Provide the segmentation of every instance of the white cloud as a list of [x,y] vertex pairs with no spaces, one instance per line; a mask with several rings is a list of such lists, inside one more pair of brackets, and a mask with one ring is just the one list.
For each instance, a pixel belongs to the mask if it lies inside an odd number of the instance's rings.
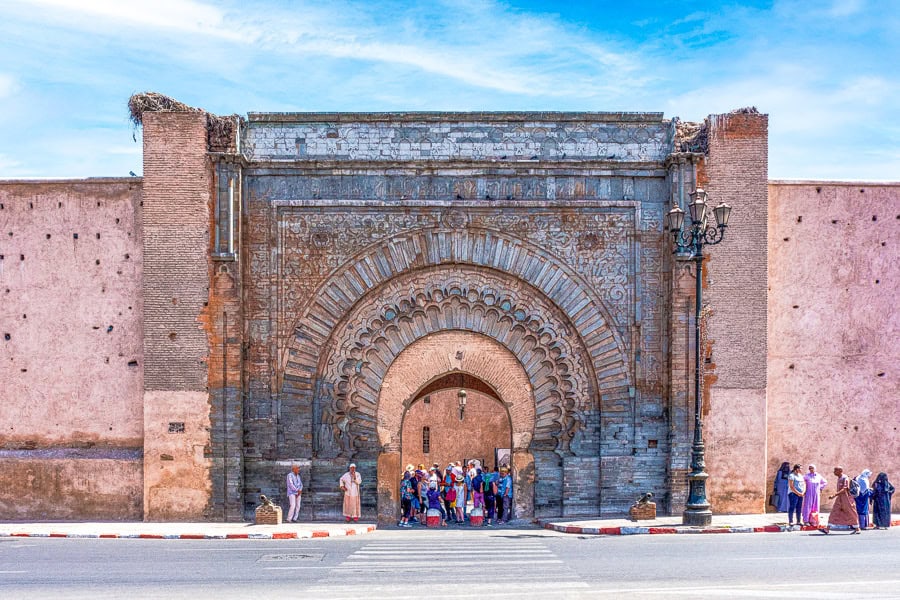
[[[238,40],[240,38],[233,28],[227,26],[223,12],[216,7],[191,0],[156,0],[151,4],[118,0],[28,0],[27,5],[49,8],[58,18],[69,19],[76,16],[81,21],[78,25],[83,26],[87,23],[98,24],[98,20],[107,26],[111,22],[124,22],[145,28],[181,31],[187,33],[210,35]],[[62,10],[64,14],[56,13]]]
[[18,92],[19,86],[16,80],[12,75],[0,73],[0,99],[8,98]]
[[846,17],[858,13],[864,9],[864,0],[834,0],[828,14],[834,17]]
[[[616,49],[560,22],[556,17],[515,12],[501,3],[450,3],[418,18],[403,12],[385,17],[366,4],[296,4],[290,10],[244,6],[222,8],[195,1],[159,0],[153,8],[114,0],[35,0],[37,6],[47,9],[41,17],[55,23],[57,27],[87,31],[118,38],[126,46],[143,47],[208,66],[214,72],[228,71],[226,65],[241,65],[243,53],[253,53],[275,65],[318,57],[413,67],[426,74],[450,78],[463,84],[510,94],[559,97],[576,95],[584,98],[615,94],[641,85],[647,79],[638,75],[643,65],[635,53]],[[153,36],[168,36],[171,44],[154,44]]]

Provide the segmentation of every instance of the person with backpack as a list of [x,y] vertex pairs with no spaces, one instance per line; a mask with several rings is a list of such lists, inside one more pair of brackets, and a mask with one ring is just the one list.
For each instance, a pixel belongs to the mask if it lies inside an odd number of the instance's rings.
[[405,471],[400,485],[401,507],[401,519],[397,526],[407,528],[412,527],[409,523],[409,519],[413,511],[413,500],[417,495],[417,491],[415,488],[413,474],[409,471]]
[[838,477],[836,493],[828,498],[835,500],[828,521],[828,525],[821,531],[827,535],[833,525],[846,525],[852,527],[852,534],[860,534],[859,519],[854,502],[854,490],[857,496],[860,490],[858,482],[844,475],[842,467],[834,467],[834,475]]
[[473,509],[478,508],[484,508],[483,477],[482,469],[476,469],[476,474],[471,481],[473,504]]
[[483,495],[485,508],[484,521],[486,527],[492,527],[495,513],[495,502],[497,486],[498,473],[484,472],[482,476],[483,480]]

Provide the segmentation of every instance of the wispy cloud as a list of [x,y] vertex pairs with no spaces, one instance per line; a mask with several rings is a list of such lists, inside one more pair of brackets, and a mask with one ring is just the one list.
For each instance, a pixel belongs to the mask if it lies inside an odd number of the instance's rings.
[[16,80],[11,75],[0,73],[0,99],[8,97],[14,94],[17,90],[18,86]]
[[[151,11],[146,5],[115,0],[7,0],[0,29],[7,50],[0,59],[0,152],[20,164],[0,163],[0,174],[104,175],[140,171],[140,145],[132,142],[123,104],[132,92],[154,89],[219,113],[271,110],[663,110],[690,120],[751,104],[770,114],[771,174],[775,177],[852,177],[879,164],[900,172],[897,156],[900,140],[893,114],[900,87],[900,69],[892,58],[900,54],[900,18],[882,2],[839,0],[812,5],[804,0],[747,1],[725,5],[671,2],[604,5],[602,12],[579,3],[531,2],[526,7],[513,0],[440,0],[409,2],[399,0],[263,1],[156,0]],[[833,165],[830,151],[843,147],[843,160]]]

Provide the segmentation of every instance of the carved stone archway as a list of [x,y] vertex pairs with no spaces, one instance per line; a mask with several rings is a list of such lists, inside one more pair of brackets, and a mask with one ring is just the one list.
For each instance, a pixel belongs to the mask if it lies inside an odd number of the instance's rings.
[[529,377],[519,360],[510,350],[495,340],[485,335],[466,331],[451,330],[433,333],[410,344],[400,352],[387,369],[381,387],[377,405],[378,436],[383,448],[378,457],[378,514],[380,520],[394,520],[399,503],[400,435],[405,404],[430,382],[443,375],[453,372],[463,372],[478,378],[493,388],[509,412],[512,430],[513,469],[516,515],[531,517],[534,513],[534,458],[529,449],[535,424],[534,399]]
[[[294,439],[305,429],[312,435],[315,459],[350,459],[375,462],[381,454],[394,452],[378,422],[379,393],[390,365],[403,350],[420,339],[443,331],[464,331],[489,337],[514,355],[526,373],[533,395],[534,427],[525,448],[533,456],[537,480],[535,515],[558,515],[566,512],[563,499],[565,486],[577,486],[584,469],[597,469],[598,477],[603,413],[619,416],[632,410],[626,353],[597,295],[567,266],[542,250],[498,232],[468,229],[451,231],[418,231],[376,246],[335,272],[320,288],[295,329],[286,358],[280,397],[284,426]],[[599,504],[599,488],[581,492],[571,511],[588,511]],[[312,415],[312,422],[299,420],[297,415]]]
[[[316,457],[375,461],[382,454],[399,453],[399,440],[391,437],[399,432],[402,407],[381,414],[379,395],[389,368],[402,351],[417,341],[442,331],[460,331],[474,333],[492,339],[514,357],[526,374],[533,399],[530,404],[516,403],[511,409],[514,423],[520,412],[528,411],[529,429],[513,428],[516,447],[534,456],[542,491],[536,499],[535,514],[528,505],[521,506],[522,514],[552,515],[562,513],[565,469],[561,468],[565,459],[576,455],[597,457],[597,435],[584,435],[585,428],[593,434],[600,425],[601,402],[598,398],[596,376],[577,330],[552,303],[530,284],[499,272],[465,266],[442,266],[417,271],[396,278],[369,294],[336,326],[329,344],[322,350],[313,405]],[[578,439],[590,439],[593,444],[576,448]]]

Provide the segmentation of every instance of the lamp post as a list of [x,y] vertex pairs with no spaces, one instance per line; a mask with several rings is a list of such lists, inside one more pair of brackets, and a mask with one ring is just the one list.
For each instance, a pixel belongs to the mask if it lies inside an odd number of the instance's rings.
[[459,389],[458,393],[459,420],[460,418],[461,422],[464,418],[464,412],[467,400],[467,393],[464,389]]
[[702,434],[701,371],[701,354],[700,350],[701,328],[703,246],[721,243],[732,210],[730,206],[721,201],[712,211],[717,225],[709,224],[708,194],[703,190],[698,188],[690,194],[692,201],[689,205],[690,223],[685,227],[685,211],[676,206],[668,212],[668,226],[674,242],[674,251],[677,256],[688,256],[696,262],[695,325],[695,408],[694,431],[691,458],[691,472],[689,476],[689,496],[683,516],[683,524],[698,526],[711,524],[712,512],[706,494],[705,449]]

